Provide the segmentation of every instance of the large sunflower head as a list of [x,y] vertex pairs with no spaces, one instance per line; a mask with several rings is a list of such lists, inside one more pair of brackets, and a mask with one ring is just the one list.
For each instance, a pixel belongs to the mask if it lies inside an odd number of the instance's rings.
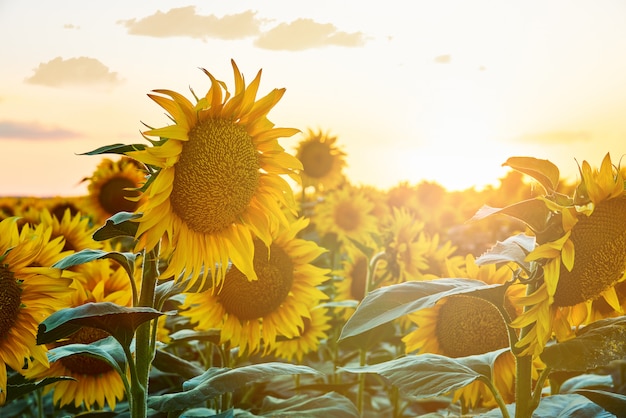
[[221,343],[229,343],[231,347],[239,347],[242,352],[256,353],[264,343],[266,353],[273,345],[278,335],[288,338],[294,338],[300,335],[305,326],[304,318],[310,318],[310,309],[327,296],[317,287],[328,279],[328,270],[313,266],[312,262],[325,251],[314,242],[296,238],[297,233],[306,227],[307,222],[303,217],[288,228],[276,233],[275,238],[268,250],[258,238],[254,242],[255,248],[254,267],[258,280],[251,281],[235,265],[230,268],[221,286],[215,290],[199,293],[187,294],[182,315],[188,316],[199,330],[221,329]]
[[299,142],[296,152],[296,156],[302,163],[303,168],[300,173],[302,182],[302,187],[306,188],[311,186],[320,191],[327,190],[340,186],[345,181],[345,177],[342,172],[346,164],[345,158],[345,154],[336,144],[337,137],[321,131],[315,132],[309,129],[307,136]]
[[48,366],[46,347],[36,345],[36,335],[39,324],[50,314],[67,306],[71,280],[61,277],[61,271],[43,265],[59,254],[61,248],[59,241],[50,241],[50,230],[42,226],[22,234],[18,233],[17,218],[11,217],[0,221],[0,405],[5,403],[7,382],[6,365],[16,371],[21,372],[25,365],[29,365],[34,361],[41,363],[44,368]]
[[136,160],[124,157],[116,161],[106,158],[101,161],[92,175],[84,180],[89,181],[88,188],[88,195],[85,201],[85,211],[94,217],[95,221],[100,224],[113,215],[119,212],[134,212],[141,203],[138,199],[139,193],[138,189],[146,182],[146,171]]
[[174,248],[166,270],[161,276],[179,278],[182,272],[194,282],[204,269],[212,273],[216,286],[224,277],[229,260],[250,280],[257,278],[253,267],[254,249],[252,235],[259,237],[267,245],[271,243],[270,228],[288,221],[282,211],[284,205],[296,212],[292,189],[282,175],[290,175],[297,179],[296,171],[302,168],[302,164],[279,145],[277,138],[293,136],[299,130],[290,128],[275,128],[266,115],[283,96],[285,89],[275,89],[260,99],[256,100],[261,70],[248,86],[233,60],[235,90],[232,96],[223,82],[217,80],[208,71],[203,70],[210,80],[211,86],[205,96],[196,99],[195,104],[180,94],[169,90],[156,90],[148,96],[169,113],[175,124],[146,131],[145,135],[161,138],[150,147],[125,154],[147,165],[153,171],[143,190],[145,201],[137,210],[142,213],[137,233],[139,241],[136,249],[152,250],[163,237],[165,245]]
[[534,176],[546,190],[546,194],[537,198],[515,204],[501,210],[504,214],[515,214],[536,233],[537,247],[527,255],[525,262],[533,262],[534,269],[532,294],[519,299],[518,303],[529,307],[525,313],[513,321],[512,326],[529,330],[518,344],[524,354],[539,354],[553,334],[560,340],[571,337],[573,323],[569,322],[571,318],[586,316],[590,301],[603,297],[609,304],[620,310],[614,286],[625,278],[626,262],[626,198],[624,178],[619,168],[612,164],[610,155],[606,154],[599,169],[593,169],[586,160],[580,168],[581,178],[572,196],[561,194],[556,191],[559,178],[559,169],[548,161],[525,158],[508,159],[509,166]]
[[[124,398],[124,385],[120,375],[104,361],[83,354],[77,354],[57,360],[45,368],[43,363],[36,361],[23,373],[29,379],[41,379],[47,377],[69,376],[75,380],[62,380],[47,386],[44,393],[53,392],[53,402],[61,407],[70,404],[78,408],[82,406],[90,410],[95,406],[101,409],[107,405],[114,411],[117,402]],[[130,283],[124,269],[114,269],[109,258],[87,263],[70,287],[75,291],[71,294],[69,306],[76,307],[91,302],[111,302],[121,306],[131,306],[131,294]],[[109,336],[105,331],[90,327],[84,327],[62,341],[48,345],[49,349],[60,346],[75,343],[88,344]]]

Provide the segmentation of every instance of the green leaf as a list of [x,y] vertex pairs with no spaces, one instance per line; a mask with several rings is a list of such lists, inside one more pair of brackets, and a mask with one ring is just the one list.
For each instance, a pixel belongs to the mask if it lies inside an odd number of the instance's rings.
[[50,362],[55,362],[69,356],[78,355],[83,355],[99,359],[107,363],[121,375],[125,373],[126,365],[126,358],[123,349],[117,341],[110,336],[93,342],[89,344],[70,344],[56,347],[48,351],[48,357]]
[[508,166],[514,169],[532,177],[540,183],[548,193],[550,193],[556,190],[559,182],[560,175],[558,167],[548,160],[531,157],[510,157],[506,162],[501,165]]
[[523,222],[535,232],[542,232],[546,230],[551,217],[551,213],[544,201],[534,198],[512,204],[502,208],[493,208],[484,204],[474,215],[469,221],[477,221],[496,214],[503,214],[517,219]]
[[626,410],[626,396],[621,394],[598,390],[587,390],[583,389],[575,392],[584,396],[607,411],[618,416],[623,416]]
[[436,354],[425,353],[417,355],[410,355],[374,365],[359,367],[344,367],[343,370],[353,373],[375,373],[383,377],[405,394],[416,399],[422,399],[442,395],[463,388],[481,377],[482,373],[472,369],[459,360]]
[[212,343],[216,345],[219,344],[221,331],[218,329],[212,329],[204,331],[201,331],[189,329],[182,329],[173,333],[169,334],[171,340],[171,344],[184,343],[192,341],[207,341]]
[[526,271],[530,270],[530,263],[525,261],[526,256],[535,248],[535,237],[523,234],[519,234],[508,238],[503,241],[497,241],[495,245],[476,259],[475,263],[478,265],[495,264],[513,262],[523,267]]
[[154,360],[152,365],[163,372],[176,374],[186,379],[190,379],[200,375],[205,371],[194,364],[171,353],[157,349],[156,351]]
[[123,144],[117,143],[97,148],[94,150],[80,154],[78,155],[91,155],[114,154],[125,154],[130,151],[144,150],[147,146],[143,144]]
[[138,229],[138,223],[131,220],[139,218],[143,215],[137,213],[125,212],[119,212],[107,219],[104,225],[94,232],[93,239],[97,241],[102,241],[117,237],[132,237],[134,238]]
[[[597,389],[604,388],[608,390],[613,387],[614,382],[612,376],[608,375],[588,374],[582,374],[568,379],[560,385],[559,393],[575,393],[579,390],[584,389]],[[552,384],[552,374],[549,378]]]
[[151,396],[148,401],[148,407],[164,412],[178,411],[203,403],[224,393],[231,392],[252,382],[267,380],[276,376],[286,375],[309,374],[322,375],[318,371],[307,366],[273,362],[245,366],[233,369],[225,368],[210,368],[200,376],[187,381],[183,385],[183,392],[167,394],[158,396]]
[[[615,418],[614,415],[606,411],[599,406],[579,395],[575,394],[569,394],[565,395],[553,395],[541,398],[540,403],[531,416],[534,417],[569,418],[575,417]],[[498,407],[484,414],[479,415],[482,418],[502,418],[502,413]],[[510,416],[515,416],[515,404],[507,404],[506,406]]]
[[281,417],[301,417],[305,416],[310,417],[347,418],[357,418],[360,416],[354,404],[347,398],[335,392],[331,392],[315,397],[308,395],[298,395],[285,399],[276,398],[271,396],[266,396],[263,401],[261,412],[262,416]]
[[101,329],[107,332],[118,340],[122,345],[129,346],[137,327],[142,323],[153,319],[165,313],[146,307],[125,307],[109,302],[91,302],[76,307],[63,309],[53,313],[39,325],[37,337],[37,344],[47,344],[68,336],[85,326]]
[[84,249],[80,251],[63,258],[52,266],[56,268],[65,269],[92,261],[102,259],[111,259],[117,262],[126,272],[131,280],[134,276],[134,271],[137,254],[124,252],[108,251],[92,249]]
[[575,338],[551,345],[546,346],[540,357],[545,364],[556,371],[585,371],[609,364],[611,361],[626,358],[626,317],[617,317],[597,321],[581,329]]
[[65,380],[75,380],[74,378],[66,376],[62,376],[58,377],[46,377],[41,380],[37,381],[27,381],[26,383],[14,385],[7,382],[6,393],[6,399],[5,403],[7,404],[18,398],[28,394],[44,387],[50,384]]
[[493,287],[497,285],[487,285],[481,281],[469,279],[456,279],[444,278],[425,281],[412,281],[391,285],[376,289],[366,295],[353,314],[347,321],[342,330],[339,341],[362,333],[407,314],[424,308],[433,306],[439,299],[456,294],[466,293],[481,288]]

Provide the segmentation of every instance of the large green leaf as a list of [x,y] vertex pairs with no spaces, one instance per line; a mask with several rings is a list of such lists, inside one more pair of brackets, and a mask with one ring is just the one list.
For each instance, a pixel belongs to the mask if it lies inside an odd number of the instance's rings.
[[211,368],[201,375],[185,382],[183,386],[183,392],[155,396],[151,396],[148,401],[148,407],[165,412],[184,410],[188,408],[214,398],[224,393],[232,392],[252,382],[268,380],[275,376],[288,375],[308,374],[321,375],[318,371],[307,366],[273,362],[245,366],[233,369],[227,368]]
[[96,341],[89,344],[69,344],[53,348],[48,351],[48,358],[51,363],[73,355],[83,355],[99,359],[107,363],[121,375],[125,373],[125,365],[126,359],[125,354],[121,346],[114,338],[110,336]]
[[[541,398],[538,406],[533,413],[531,417],[570,418],[574,417],[587,418],[615,418],[615,415],[608,412],[595,403],[591,402],[583,396],[575,394],[568,394],[564,395],[554,395]],[[479,416],[482,418],[501,418],[502,416],[500,409],[494,409],[486,413]],[[515,416],[515,404],[508,404],[506,406],[510,416]]]
[[535,232],[541,232],[546,230],[551,213],[544,201],[534,198],[512,204],[503,208],[495,208],[485,205],[478,210],[471,219],[471,221],[477,221],[496,214],[503,214],[517,219],[525,223]]
[[103,146],[91,151],[80,154],[78,155],[91,155],[114,154],[125,154],[130,151],[144,150],[147,146],[143,144],[123,144],[117,143],[112,145]]
[[483,373],[472,369],[461,360],[435,354],[426,353],[418,355],[410,355],[374,365],[358,367],[344,367],[343,370],[353,373],[375,373],[383,377],[405,394],[416,399],[420,399],[438,396],[464,387],[481,377]]
[[542,360],[555,371],[585,371],[609,364],[612,361],[626,357],[626,317],[618,317],[599,320],[583,328],[575,338],[551,345],[546,346],[541,356]]
[[176,374],[186,379],[190,379],[200,375],[205,371],[193,363],[192,363],[171,353],[157,349],[155,355],[152,365],[163,372]]
[[619,417],[626,415],[626,396],[620,394],[598,390],[588,390],[578,390],[577,393],[586,397],[593,402],[599,405],[607,411],[614,414]]
[[135,261],[138,254],[124,252],[108,251],[93,249],[84,249],[80,251],[65,257],[57,262],[51,267],[66,269],[78,265],[84,264],[91,261],[102,259],[111,259],[117,262],[126,272],[131,280],[134,276]]
[[558,167],[548,160],[531,157],[509,157],[506,162],[501,165],[508,166],[514,169],[532,177],[540,183],[548,193],[550,193],[556,190],[559,182],[560,175]]
[[530,263],[525,260],[526,256],[534,249],[536,244],[535,237],[523,234],[519,234],[508,238],[503,241],[497,241],[496,244],[480,256],[475,261],[477,265],[496,264],[514,262],[523,267],[528,271],[530,268]]
[[124,346],[129,346],[137,327],[142,323],[153,319],[166,313],[147,307],[125,307],[109,302],[91,302],[76,307],[63,309],[53,313],[39,325],[37,337],[37,344],[47,344],[68,336],[85,326],[104,330],[114,337]]
[[138,228],[138,224],[139,223],[132,221],[142,216],[141,214],[128,212],[119,212],[108,218],[104,225],[94,232],[93,239],[97,241],[102,241],[117,237],[135,237]]
[[347,398],[335,392],[331,392],[315,397],[308,395],[298,395],[285,399],[279,399],[268,395],[264,400],[261,409],[261,416],[278,417],[315,417],[338,418],[355,418],[359,417],[358,411],[352,402]]
[[33,392],[46,386],[55,383],[59,381],[68,380],[76,380],[72,377],[66,376],[62,376],[58,377],[47,377],[37,381],[26,381],[20,384],[15,384],[7,383],[6,392],[6,398],[5,403],[7,404],[18,398]]
[[379,288],[366,295],[353,314],[343,327],[339,340],[355,336],[417,310],[433,306],[439,299],[456,294],[467,293],[482,288],[494,287],[496,285],[487,285],[481,281],[469,279],[456,279],[445,278],[426,281],[410,281]]

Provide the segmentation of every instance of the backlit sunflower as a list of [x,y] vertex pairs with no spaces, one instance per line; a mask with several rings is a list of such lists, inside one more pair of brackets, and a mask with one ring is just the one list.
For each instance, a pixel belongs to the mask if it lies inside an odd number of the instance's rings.
[[141,202],[137,200],[140,194],[138,190],[146,181],[146,171],[134,160],[127,157],[114,161],[105,157],[100,163],[92,175],[84,180],[89,181],[88,188],[88,195],[85,202],[85,209],[94,219],[97,224],[101,224],[113,215],[119,212],[134,212]]
[[[80,354],[65,357],[50,364],[49,368],[43,366],[42,362],[36,361],[22,374],[31,379],[41,379],[46,377],[69,376],[76,380],[63,380],[47,386],[44,390],[45,394],[53,390],[53,402],[60,407],[71,404],[78,408],[82,406],[89,410],[95,406],[100,409],[108,405],[113,411],[117,402],[124,398],[124,385],[120,376],[112,367],[102,360]],[[123,269],[113,269],[109,259],[87,262],[71,286],[75,290],[71,295],[70,306],[75,307],[90,302],[110,302],[123,306],[131,306],[131,291],[128,277]],[[88,327],[84,327],[63,341],[47,345],[51,348],[74,343],[88,344],[109,336],[104,330]]]
[[386,229],[386,233],[388,268],[392,272],[393,280],[397,282],[401,282],[413,280],[422,280],[435,277],[426,277],[428,266],[426,255],[430,247],[423,233],[424,224],[416,219],[414,215],[404,208],[393,207],[389,224]]
[[[39,324],[52,313],[67,306],[67,297],[70,292],[70,279],[61,277],[61,271],[39,264],[47,257],[54,257],[53,253],[60,251],[59,242],[46,241],[50,238],[49,232],[43,226],[29,233],[19,234],[16,217],[10,217],[0,221],[0,405],[5,403],[7,382],[6,365],[16,371],[21,372],[23,367],[35,361],[41,363],[44,368],[49,366],[45,347],[36,345],[36,336]],[[44,256],[38,258],[43,251]]]
[[276,234],[268,252],[268,250],[260,239],[254,239],[255,250],[254,265],[258,280],[251,281],[235,265],[230,268],[221,286],[213,291],[199,293],[187,294],[181,315],[189,317],[199,330],[220,329],[221,344],[228,342],[231,347],[239,347],[241,351],[258,352],[263,341],[266,352],[272,345],[279,334],[287,338],[294,338],[300,335],[305,326],[304,319],[310,317],[310,308],[328,297],[317,287],[328,279],[328,270],[309,264],[326,251],[314,242],[297,238],[296,235],[308,225],[308,221],[301,217],[288,228]]
[[535,261],[543,275],[533,294],[519,298],[518,303],[528,307],[527,311],[510,325],[520,328],[533,325],[525,337],[519,341],[518,347],[524,347],[523,354],[539,354],[554,332],[558,341],[573,337],[572,327],[587,323],[590,316],[591,301],[603,298],[615,311],[621,311],[620,302],[615,290],[615,285],[626,279],[624,272],[626,268],[626,194],[624,190],[624,177],[611,162],[610,155],[606,154],[599,169],[592,169],[587,161],[582,162],[580,182],[572,199],[561,197],[558,203],[547,195],[541,199],[553,215],[547,231],[558,231],[545,239],[537,238],[538,246],[527,256],[526,261]]
[[191,278],[190,287],[205,269],[212,273],[214,285],[219,285],[226,272],[229,261],[250,280],[256,280],[253,262],[255,247],[252,235],[258,236],[268,247],[271,241],[269,229],[279,223],[288,224],[282,210],[283,205],[296,211],[292,190],[282,175],[291,175],[297,178],[296,171],[302,168],[302,164],[279,145],[277,138],[293,136],[299,130],[291,128],[275,128],[266,116],[282,97],[286,89],[275,89],[261,99],[256,100],[261,71],[247,87],[236,64],[232,61],[236,89],[232,98],[223,82],[216,80],[208,71],[203,70],[212,82],[207,93],[194,104],[180,94],[169,90],[157,90],[148,96],[169,113],[175,124],[146,131],[144,135],[160,137],[161,140],[143,150],[127,152],[127,155],[155,169],[143,194],[146,200],[137,210],[142,213],[137,233],[139,240],[136,250],[152,250],[163,237],[164,246],[174,248],[167,268],[161,277],[174,277],[177,281],[183,272]]
[[[405,342],[407,353],[412,352],[441,354],[453,358],[481,354],[509,347],[509,340],[506,322],[502,315],[493,303],[475,296],[458,294],[440,299],[434,306],[411,313],[407,316],[418,327],[401,339]],[[468,255],[465,260],[465,266],[452,268],[459,277],[469,278],[483,281],[487,284],[502,284],[511,279],[513,269],[508,264],[497,268],[493,265],[476,266],[473,255]],[[506,351],[498,356],[493,368],[492,379],[506,403],[512,403],[515,398],[515,357],[510,351]],[[483,383],[477,381],[455,392],[454,401],[461,400],[465,408],[474,408],[478,406],[495,407],[496,403],[493,395]],[[504,307],[510,316],[514,317],[522,311],[515,308],[510,299],[524,291],[524,286],[516,285],[508,288]],[[532,377],[537,378],[536,369]]]
[[290,363],[295,357],[298,363],[302,363],[304,356],[317,350],[321,341],[325,340],[328,337],[326,332],[331,328],[330,321],[331,319],[327,309],[318,306],[310,310],[310,317],[303,317],[304,326],[300,329],[300,334],[292,338],[278,339],[273,346],[273,354],[279,358],[283,359]]
[[341,189],[332,190],[325,195],[323,201],[318,203],[314,209],[313,221],[318,232],[322,236],[326,234],[335,234],[339,242],[348,247],[353,246],[351,239],[365,246],[373,246],[372,236],[378,232],[378,220],[373,214],[374,204],[367,198],[362,190],[345,184]]
[[346,181],[342,171],[346,164],[345,157],[345,153],[335,145],[337,138],[321,131],[315,132],[309,129],[306,137],[300,141],[296,150],[296,156],[302,163],[303,168],[300,174],[303,188],[312,187],[319,191],[332,189],[339,186]]

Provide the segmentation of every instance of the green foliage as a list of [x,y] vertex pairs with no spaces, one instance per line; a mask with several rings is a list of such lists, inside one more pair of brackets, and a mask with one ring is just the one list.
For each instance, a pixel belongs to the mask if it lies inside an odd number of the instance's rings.
[[138,219],[142,215],[128,212],[118,212],[105,221],[105,225],[96,230],[93,235],[94,240],[99,241],[103,241],[114,238],[121,237],[135,237],[138,227],[137,222],[133,222],[134,219]]

